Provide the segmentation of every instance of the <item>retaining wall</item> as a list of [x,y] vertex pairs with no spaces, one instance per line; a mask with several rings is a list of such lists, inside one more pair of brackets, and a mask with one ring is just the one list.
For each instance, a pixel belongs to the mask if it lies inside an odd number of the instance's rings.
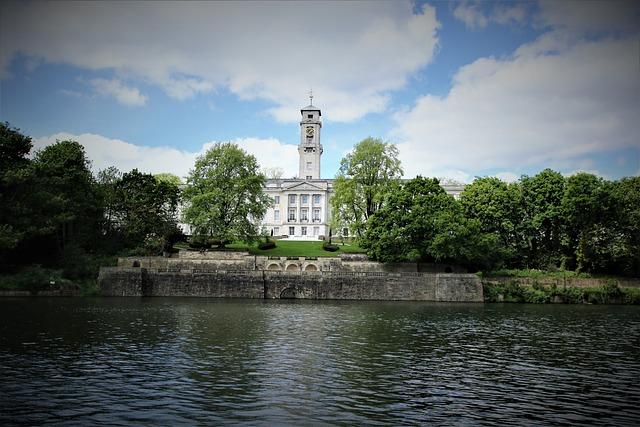
[[483,302],[482,286],[477,276],[468,274],[380,272],[284,271],[255,270],[251,271],[204,271],[196,269],[175,271],[159,269],[120,267],[101,268],[99,279],[101,294],[105,296],[186,296],[232,298],[267,298],[332,299],[367,300],[401,300]]

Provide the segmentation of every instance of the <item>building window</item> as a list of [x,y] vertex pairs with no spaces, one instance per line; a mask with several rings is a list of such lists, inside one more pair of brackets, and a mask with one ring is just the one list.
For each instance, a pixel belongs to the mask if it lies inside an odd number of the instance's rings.
[[313,117],[313,114],[308,114],[307,118],[308,117],[310,119],[314,118]]
[[302,228],[301,226],[301,235],[306,236],[307,234],[307,227],[303,226]]
[[300,219],[302,220],[300,221],[308,221],[308,209],[304,208],[302,208],[300,213],[301,213]]
[[313,211],[313,221],[316,222],[320,222],[320,209],[318,208],[314,208]]
[[278,205],[279,203],[280,205],[280,196],[278,195],[274,197],[274,204]]
[[273,230],[273,235],[276,236],[280,233],[279,227],[274,227]]
[[319,205],[320,203],[320,195],[318,194],[314,194],[313,197],[313,204],[315,205]]
[[274,221],[279,221],[280,219],[280,212],[279,210],[275,210],[274,213]]
[[292,236],[293,236],[295,231],[295,227],[289,227],[289,235]]
[[289,209],[288,214],[288,221],[295,221],[296,215],[296,210],[292,208],[293,209]]
[[308,195],[306,194],[304,194],[300,196],[301,200],[301,204],[303,205],[307,205],[308,203]]
[[290,206],[291,205],[295,205],[296,203],[296,195],[294,194],[290,194],[288,197]]
[[311,170],[312,168],[312,162],[306,162],[306,168],[307,170]]
[[307,181],[308,180],[312,179],[312,176],[306,176]]
[[319,227],[313,227],[313,234],[314,236],[318,236],[319,234]]
[[342,231],[342,236],[348,236],[349,234],[348,228],[343,228]]

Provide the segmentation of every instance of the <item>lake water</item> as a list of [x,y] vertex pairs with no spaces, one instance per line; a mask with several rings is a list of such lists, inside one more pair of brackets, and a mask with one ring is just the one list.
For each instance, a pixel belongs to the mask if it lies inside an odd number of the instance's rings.
[[549,424],[638,425],[640,421],[640,307],[610,306],[523,305],[374,302],[259,301],[182,298],[32,298],[0,298],[0,425],[58,423],[69,425],[132,425],[224,424],[273,425],[416,425],[431,424],[460,425]]

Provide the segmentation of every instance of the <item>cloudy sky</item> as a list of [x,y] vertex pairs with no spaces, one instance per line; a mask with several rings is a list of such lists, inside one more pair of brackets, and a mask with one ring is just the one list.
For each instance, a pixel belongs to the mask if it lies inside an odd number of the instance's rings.
[[640,2],[557,1],[513,2],[222,2],[2,2],[0,9],[0,119],[32,136],[38,148],[64,138],[83,143],[96,171],[114,164],[123,171],[133,169],[186,175],[196,156],[216,141],[234,141],[256,157],[264,167],[282,167],[287,178],[296,174],[300,108],[308,104],[308,90],[313,89],[315,104],[323,110],[323,176],[333,178],[343,155],[366,136],[379,137],[398,145],[406,176],[438,176],[469,182],[476,176],[498,176],[508,181],[549,167],[567,174],[584,169],[610,179],[640,174]]

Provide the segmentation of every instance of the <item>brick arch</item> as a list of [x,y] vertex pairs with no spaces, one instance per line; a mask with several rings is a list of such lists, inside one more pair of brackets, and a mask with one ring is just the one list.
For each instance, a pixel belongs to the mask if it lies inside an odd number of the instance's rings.
[[307,271],[318,271],[318,267],[314,264],[308,264],[305,268],[304,270]]
[[294,263],[291,264],[290,264],[286,267],[286,271],[300,271],[300,269],[298,265]]
[[272,263],[268,266],[267,270],[276,271],[277,271],[281,270],[280,265],[276,263]]

